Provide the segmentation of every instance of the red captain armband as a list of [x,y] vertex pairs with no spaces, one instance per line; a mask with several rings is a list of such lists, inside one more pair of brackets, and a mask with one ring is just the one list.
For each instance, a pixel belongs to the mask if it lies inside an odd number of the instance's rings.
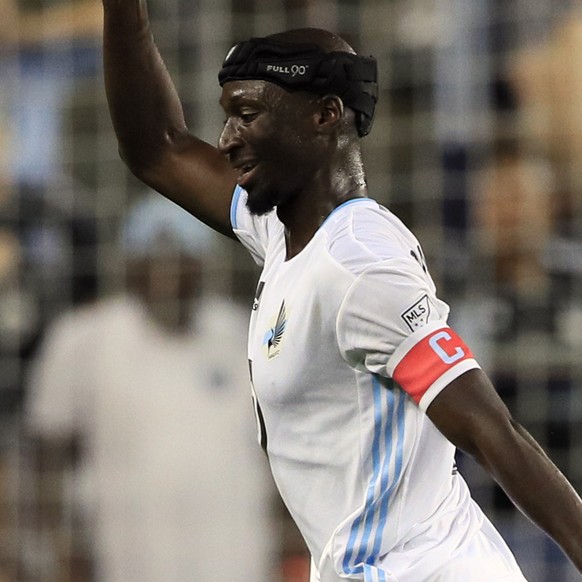
[[392,377],[418,404],[428,391],[434,392],[433,397],[450,382],[467,370],[479,367],[475,360],[471,351],[459,336],[450,327],[444,327],[432,332],[423,338],[404,354],[394,367]]

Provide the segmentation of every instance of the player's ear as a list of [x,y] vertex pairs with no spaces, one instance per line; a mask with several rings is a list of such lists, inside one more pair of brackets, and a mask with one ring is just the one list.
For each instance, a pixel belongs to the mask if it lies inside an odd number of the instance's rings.
[[345,109],[342,99],[335,95],[328,95],[318,99],[318,107],[316,117],[317,129],[321,132],[327,132],[335,129],[340,125],[343,118]]

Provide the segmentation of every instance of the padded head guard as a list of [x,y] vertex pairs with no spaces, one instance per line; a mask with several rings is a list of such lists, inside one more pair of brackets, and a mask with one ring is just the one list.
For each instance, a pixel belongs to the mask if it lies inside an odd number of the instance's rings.
[[272,82],[289,91],[304,90],[321,96],[332,94],[341,98],[345,105],[355,111],[357,132],[361,136],[367,135],[371,129],[377,97],[377,64],[374,57],[363,57],[347,52],[325,52],[314,44],[285,43],[261,37],[242,42],[231,48],[226,57],[218,76],[220,85],[223,86],[227,81],[257,79]]

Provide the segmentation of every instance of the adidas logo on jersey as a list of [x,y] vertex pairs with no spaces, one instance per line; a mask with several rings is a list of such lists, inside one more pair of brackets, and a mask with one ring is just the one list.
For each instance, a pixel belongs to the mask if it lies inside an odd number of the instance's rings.
[[265,283],[264,281],[260,281],[258,285],[256,293],[253,301],[252,310],[255,311],[258,309],[259,304],[261,295],[264,288]]

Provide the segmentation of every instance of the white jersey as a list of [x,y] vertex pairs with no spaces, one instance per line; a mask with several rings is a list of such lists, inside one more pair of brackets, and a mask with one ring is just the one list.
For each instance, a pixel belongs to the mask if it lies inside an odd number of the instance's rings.
[[52,325],[30,382],[31,391],[27,409],[27,425],[35,434],[56,439],[78,435],[83,438],[83,464],[73,489],[79,509],[85,512],[96,536],[90,540],[96,554],[97,579],[105,582],[268,581],[277,550],[266,499],[273,492],[264,457],[254,443],[252,409],[249,396],[246,358],[240,352],[240,340],[244,341],[246,316],[226,301],[203,302],[198,311],[198,325],[194,334],[170,335],[158,327],[140,304],[128,297],[118,297],[64,315]]
[[266,448],[278,488],[305,539],[318,571],[312,578],[324,582],[342,579],[424,581],[432,578],[457,549],[486,527],[503,557],[502,575],[519,571],[507,547],[472,500],[466,484],[455,468],[454,449],[424,413],[437,394],[459,375],[478,366],[469,349],[447,324],[448,306],[437,297],[417,239],[393,214],[369,198],[352,200],[338,206],[298,255],[286,261],[284,229],[275,212],[256,218],[246,209],[246,193],[238,187],[233,198],[231,217],[234,232],[263,268],[253,306],[248,347],[261,442]]

